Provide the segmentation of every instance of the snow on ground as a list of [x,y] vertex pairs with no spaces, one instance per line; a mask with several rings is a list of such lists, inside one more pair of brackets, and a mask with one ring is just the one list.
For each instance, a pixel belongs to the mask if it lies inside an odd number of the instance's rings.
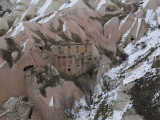
[[29,10],[30,8],[30,7],[23,13],[23,14],[21,18],[21,22],[20,20],[21,23]]
[[[151,52],[153,52],[148,58],[149,58],[149,60],[142,63],[138,68],[134,70],[130,73],[128,73],[124,74],[126,78],[123,82],[125,82],[122,84],[126,84],[144,76],[147,71],[151,71],[153,72],[155,71],[151,69],[153,68],[151,67],[155,57],[159,55],[160,53],[160,29],[156,29],[154,30],[149,30],[147,34],[139,40],[135,42],[136,41],[134,41],[126,46],[124,49],[124,52],[129,55],[128,58],[128,60],[122,64],[114,68],[113,68],[106,73],[105,72],[105,76],[107,76],[114,80],[119,76],[120,76],[120,74],[134,65],[140,60],[147,56]],[[156,20],[154,20],[148,23],[151,25],[156,22],[157,24]],[[160,16],[156,15],[158,16],[157,21],[160,17]],[[146,45],[145,46],[143,49],[142,45]],[[154,49],[154,52],[152,51],[150,50]],[[154,27],[155,27],[158,25],[156,24]],[[159,14],[157,11],[156,14]],[[158,11],[160,8],[157,9],[157,10]],[[127,31],[126,35],[128,33]],[[134,22],[133,24],[135,24]]]
[[121,44],[123,44],[125,41],[127,37],[133,28],[137,20],[137,18],[135,18],[133,23],[129,30],[122,36]]
[[106,0],[101,0],[97,6],[96,10],[99,10],[103,5],[107,3]]
[[160,92],[159,90],[157,93],[156,92],[153,98],[152,101],[153,102],[158,98],[160,97]]
[[141,26],[142,18],[138,18],[138,26],[136,34],[136,39],[138,36],[138,34]]
[[81,107],[83,108],[78,112],[76,120],[94,120],[94,117],[98,109],[100,104],[104,101],[105,101],[105,103],[111,106],[113,105],[113,103],[117,98],[117,92],[118,88],[115,89],[109,92],[99,92],[99,94],[103,95],[101,96],[101,100],[99,102],[99,98],[95,97],[97,98],[94,98],[94,103],[99,103],[92,106],[90,107],[92,107],[91,111],[86,110],[85,107],[86,105],[87,107],[87,104],[85,100],[85,97],[81,98],[80,102],[76,102],[75,108],[76,107],[82,106]]
[[46,1],[42,7],[38,10],[39,15],[42,16],[43,16],[46,10],[49,6],[50,5],[51,5],[52,0],[46,0]]
[[24,30],[23,22],[20,23],[15,27],[11,36],[12,37],[14,37],[18,34],[20,34],[18,33]]
[[24,48],[23,49],[22,51],[24,51],[25,47],[29,40],[29,39],[25,41],[27,42],[25,42],[20,46]]
[[23,0],[16,0],[17,3],[21,2]]
[[154,26],[158,23],[153,19],[155,18],[155,14],[157,14],[152,10],[148,9],[146,14],[146,18],[145,19],[146,23],[150,24],[150,26]]
[[36,4],[40,1],[38,0],[31,0],[31,3],[29,4]]
[[122,120],[122,117],[123,115],[127,110],[128,109],[132,106],[132,103],[130,102],[128,103],[127,103],[125,107],[122,111],[114,110],[113,113],[113,119],[111,120]]
[[6,60],[5,62],[0,63],[0,68],[1,68],[6,64]]
[[67,31],[66,30],[66,20],[63,25],[63,32]]
[[[55,16],[58,12],[58,11],[69,8],[75,5],[78,1],[79,0],[70,0],[70,2],[68,3],[63,4],[60,8],[51,15],[50,16],[39,21],[38,23],[46,23],[47,22]],[[35,19],[30,21],[34,21],[43,16],[40,16]]]
[[143,0],[144,2],[142,5],[143,9],[144,8],[148,5],[149,0]]
[[126,3],[126,0],[118,0],[119,2]]
[[104,27],[108,25],[113,19],[112,17],[111,19],[104,24]]
[[130,15],[129,13],[123,20],[122,19],[119,25],[119,30],[122,26],[127,20]]
[[51,100],[49,106],[52,107],[54,106],[53,96],[52,95]]
[[[158,28],[158,24],[160,24],[160,6],[154,13],[153,10],[147,10],[146,18],[146,22],[150,25],[151,29],[149,29],[146,35],[139,40],[138,41],[134,41],[129,44],[124,48],[124,52],[128,55],[128,59],[118,66],[110,69],[109,71],[105,73],[103,77],[107,76],[108,77],[107,81],[110,81],[117,84],[118,83],[122,80],[123,80],[123,85],[125,85],[138,79],[144,76],[147,72],[151,72],[156,75],[156,69],[152,67],[154,61],[156,57],[160,55],[160,29]],[[94,117],[98,109],[98,108],[102,101],[106,100],[107,104],[109,105],[113,105],[113,101],[116,101],[117,97],[117,95],[118,87],[115,86],[116,88],[109,92],[103,92],[99,93],[99,95],[103,95],[99,98],[101,99],[97,98],[94,99],[94,103],[99,103],[95,105],[91,111],[86,111],[85,109],[81,110],[78,116],[79,116],[77,120],[93,120]],[[128,109],[132,106],[132,102],[128,102],[125,107],[121,110],[114,109],[113,112],[113,116],[108,117],[107,120],[121,120],[123,115],[126,111]],[[138,21],[138,25],[137,32],[136,36],[138,36],[139,28],[140,28],[142,19],[140,18],[135,18],[131,28],[126,32],[126,35],[124,35],[122,40],[124,41],[125,36],[127,37],[132,28],[136,22],[137,21]],[[153,101],[158,97],[160,96],[160,92],[158,91],[157,91],[152,100]],[[148,4],[148,0],[146,0],[143,6],[144,8]],[[98,119],[100,120],[103,118],[102,117]],[[154,20],[154,17],[158,17],[156,18]],[[124,23],[122,22],[121,26]],[[133,67],[137,65],[137,67]]]
[[160,7],[158,7],[156,11],[157,23],[160,24]]

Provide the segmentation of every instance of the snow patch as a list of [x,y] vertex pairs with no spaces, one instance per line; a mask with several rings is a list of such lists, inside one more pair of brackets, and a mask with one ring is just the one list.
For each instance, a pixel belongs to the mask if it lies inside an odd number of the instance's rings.
[[119,2],[126,3],[126,0],[118,0]]
[[146,14],[146,18],[145,19],[146,23],[150,24],[150,26],[154,26],[158,23],[153,19],[155,18],[155,14],[157,14],[152,10],[154,9],[149,10],[151,9],[148,9]]
[[160,24],[160,7],[158,7],[156,11],[156,15],[158,24]]
[[23,13],[23,14],[21,18],[21,23],[29,10],[30,8],[30,7]]
[[[60,8],[51,15],[50,16],[39,21],[38,23],[46,23],[47,22],[54,17],[55,17],[55,16],[58,12],[58,11],[69,8],[75,5],[78,1],[79,0],[70,0],[70,2],[68,3],[63,4]],[[34,20],[31,21],[34,21],[38,19],[38,18]]]
[[29,40],[29,39],[20,46],[24,48],[23,49],[22,51],[24,51],[25,47]]
[[99,10],[103,5],[107,3],[106,0],[101,0],[98,5],[96,9],[97,10]]
[[53,96],[52,96],[49,106],[52,107],[54,106]]
[[119,30],[122,26],[127,20],[130,15],[129,13],[120,23],[119,28]]
[[16,3],[18,3],[22,1],[23,0],[16,0]]
[[31,0],[31,3],[29,4],[33,4],[33,5],[38,3],[40,1],[38,0]]
[[5,65],[6,61],[4,63],[3,61],[0,65],[0,69],[1,68]]
[[67,31],[66,30],[66,20],[63,25],[63,32]]
[[122,117],[123,115],[127,110],[128,109],[132,106],[132,103],[130,102],[128,103],[127,103],[125,107],[122,111],[114,110],[113,113],[113,120],[122,120]]
[[121,44],[123,44],[125,41],[127,37],[133,28],[137,20],[137,18],[135,18],[133,23],[129,30],[122,36]]
[[50,4],[51,4],[52,0],[46,0],[45,4],[38,10],[38,12],[40,15],[40,16],[44,15],[44,13]]
[[138,18],[138,26],[136,34],[136,39],[138,36],[138,34],[141,26],[142,18]]
[[23,22],[22,22],[18,24],[15,28],[11,36],[12,37],[14,37],[19,34],[19,32],[23,31],[24,29]]
[[149,0],[144,0],[144,4],[143,2],[142,6],[144,9],[148,4]]
[[107,26],[113,19],[114,18],[111,19],[104,24],[104,26]]

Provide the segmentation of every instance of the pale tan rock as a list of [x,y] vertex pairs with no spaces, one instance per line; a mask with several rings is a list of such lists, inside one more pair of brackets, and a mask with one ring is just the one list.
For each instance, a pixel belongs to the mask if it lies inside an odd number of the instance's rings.
[[8,24],[5,20],[1,19],[0,20],[0,30],[8,30],[9,28]]

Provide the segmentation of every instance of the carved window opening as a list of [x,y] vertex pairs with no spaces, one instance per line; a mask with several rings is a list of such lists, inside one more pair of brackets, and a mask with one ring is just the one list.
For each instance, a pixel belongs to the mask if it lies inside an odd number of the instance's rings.
[[76,52],[80,52],[78,50],[78,46],[76,46]]
[[89,55],[89,61],[91,61],[92,57],[93,56]]
[[80,65],[77,65],[77,69],[81,68],[80,67]]
[[26,71],[34,67],[34,65],[28,65],[30,66],[26,66],[24,69],[24,71]]
[[85,46],[85,52],[87,52],[87,46]]
[[134,37],[131,37],[132,42],[134,39]]

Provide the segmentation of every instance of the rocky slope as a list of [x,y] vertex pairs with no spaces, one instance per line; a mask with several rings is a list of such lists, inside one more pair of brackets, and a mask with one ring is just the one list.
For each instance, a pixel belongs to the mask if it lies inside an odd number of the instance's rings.
[[[158,0],[70,0],[0,0],[0,47],[1,51],[0,58],[0,104],[4,110],[0,113],[0,119],[13,120],[13,115],[16,119],[47,120],[64,120],[68,119],[85,120],[136,120],[159,120],[159,53],[159,49],[160,1]],[[79,43],[92,42],[94,46],[94,51],[99,57],[99,64],[92,70],[93,74],[86,72],[86,74],[79,76],[70,76],[60,73],[53,65],[53,50],[54,45],[68,44],[72,42]],[[20,102],[20,96],[27,96],[34,104],[26,103],[29,107],[26,113],[23,103]],[[21,106],[16,106],[17,102],[23,105]],[[9,99],[13,104],[6,102]],[[89,89],[85,82],[89,83]],[[18,97],[13,99],[9,97]],[[29,112],[33,109],[32,114]]]

